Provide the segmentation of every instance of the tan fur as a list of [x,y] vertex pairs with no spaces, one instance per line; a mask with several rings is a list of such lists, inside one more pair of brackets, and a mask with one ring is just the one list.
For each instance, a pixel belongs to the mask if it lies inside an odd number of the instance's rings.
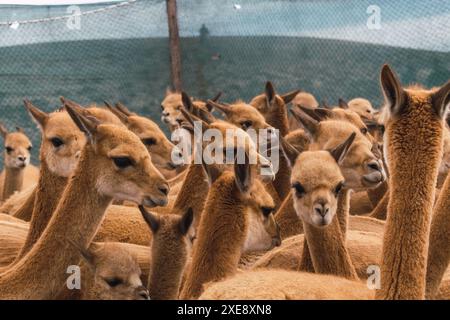
[[348,102],[349,109],[355,112],[360,116],[363,118],[372,119],[374,115],[375,111],[371,104],[369,100],[362,98],[354,98]]
[[211,284],[207,285],[205,291],[199,298],[203,300],[234,300],[236,299],[251,300],[255,299],[262,300],[274,299],[279,300],[349,300],[373,299],[373,291],[368,290],[365,283],[362,283],[328,275],[319,275],[307,273],[278,270],[271,270],[262,270],[240,273],[221,282]]
[[427,266],[426,291],[427,298],[432,298],[436,295],[445,272],[448,268],[450,260],[450,175],[448,175],[441,191],[437,202],[435,205],[431,225]]
[[299,92],[293,100],[292,103],[295,106],[302,106],[311,108],[315,108],[319,107],[319,104],[315,97],[311,94],[307,92]]
[[[85,146],[82,152],[78,166],[73,177],[68,184],[47,228],[28,254],[7,271],[0,274],[0,298],[5,299],[46,299],[56,297],[66,279],[66,269],[68,265],[76,264],[80,261],[78,247],[85,248],[92,239],[101,222],[106,208],[114,197],[143,203],[151,200],[161,202],[167,201],[159,189],[167,183],[156,170],[152,164],[145,147],[135,135],[117,126],[109,125],[98,125],[71,110],[72,117],[79,122],[79,127],[83,129],[89,137],[90,143]],[[111,158],[119,156],[132,158],[134,162],[134,167],[124,171],[117,169]],[[131,196],[126,196],[129,188],[135,184],[138,192]]]
[[20,192],[17,192],[10,197],[0,207],[0,212],[12,215],[16,215],[16,213],[28,200],[30,207],[26,211],[26,216],[17,216],[17,218],[24,220],[30,220],[31,218],[32,207],[34,206],[34,199],[36,188],[35,184],[27,188]]

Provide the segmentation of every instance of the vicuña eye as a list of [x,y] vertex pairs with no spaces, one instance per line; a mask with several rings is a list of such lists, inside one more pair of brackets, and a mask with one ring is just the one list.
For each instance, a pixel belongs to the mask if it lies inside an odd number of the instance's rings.
[[9,154],[14,151],[14,149],[10,147],[6,147],[6,150],[8,154]]
[[241,125],[243,129],[247,129],[251,127],[252,125],[252,121],[247,120],[247,121],[242,122]]
[[155,145],[156,143],[156,139],[152,138],[144,138],[146,139],[142,139],[142,141],[145,145],[150,146]]
[[335,194],[338,195],[342,189],[344,185],[344,182],[340,182],[336,187],[335,190]]
[[133,163],[131,159],[127,157],[115,157],[117,158],[113,158],[113,160],[115,164],[117,167],[122,169],[133,165]]
[[123,283],[123,281],[121,279],[117,278],[108,278],[104,279],[110,287],[115,287]]
[[164,106],[162,105],[160,106],[162,111],[164,111]]
[[264,216],[267,217],[274,211],[274,208],[272,207],[261,207],[261,210]]
[[365,135],[368,133],[368,129],[364,127],[360,129],[360,132]]
[[56,137],[54,138],[53,138],[50,140],[54,147],[56,147],[56,148],[64,144],[64,142],[60,139]]
[[26,149],[29,151],[33,150],[32,149],[32,146],[31,145]]
[[295,190],[298,197],[302,197],[306,192],[303,186],[298,182],[297,182],[292,185],[292,186]]

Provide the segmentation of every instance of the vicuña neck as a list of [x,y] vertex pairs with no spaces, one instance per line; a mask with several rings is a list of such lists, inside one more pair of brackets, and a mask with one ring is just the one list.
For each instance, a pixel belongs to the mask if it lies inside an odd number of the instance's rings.
[[450,173],[446,179],[442,188],[437,202],[434,208],[434,213],[432,218],[430,235],[429,240],[429,244],[428,261],[426,283],[426,294],[427,298],[434,298],[438,292],[439,286],[450,261]]
[[387,145],[389,157],[389,201],[383,243],[383,250],[381,266],[381,287],[376,293],[376,299],[425,299],[425,284],[431,216],[434,202],[438,168],[442,155],[442,123],[437,123],[433,114],[426,119],[425,108],[417,108],[412,110],[402,118],[395,121],[387,126]]
[[80,261],[79,247],[86,248],[93,238],[102,221],[105,211],[112,199],[98,193],[96,187],[96,179],[97,175],[95,154],[91,146],[87,145],[83,151],[79,164],[74,176],[70,179],[61,199],[47,227],[33,248],[18,262],[12,268],[0,275],[0,299],[54,299],[66,283],[69,274],[65,273],[70,265],[78,265]]
[[180,212],[185,212],[188,208],[192,208],[194,215],[196,225],[200,220],[200,216],[204,206],[207,196],[209,190],[209,186],[203,169],[202,165],[198,164],[195,164],[192,162],[187,169],[187,172],[178,195],[173,206],[175,208]]
[[24,255],[30,251],[32,247],[37,241],[44,231],[48,224],[56,208],[67,183],[67,178],[58,176],[50,171],[44,159],[41,164],[40,175],[36,192],[34,207],[32,212],[29,232],[25,243],[15,261],[18,262]]
[[239,199],[239,192],[234,181],[234,175],[226,171],[220,178],[213,183],[204,209],[201,218],[198,230],[198,236],[194,244],[192,259],[183,288],[181,295],[181,299],[189,299],[196,298],[201,294],[203,284],[212,281],[217,281],[222,278],[232,275],[236,271],[246,237],[248,226],[248,220],[246,216],[246,207]]
[[22,190],[24,175],[24,168],[15,168],[5,167],[5,173],[3,191],[1,200],[4,201],[8,199],[14,192]]
[[[354,280],[358,280],[358,277],[345,243],[345,234],[340,229],[346,230],[349,205],[350,190],[342,190],[338,198],[338,206],[336,215],[331,224],[324,228],[318,228],[307,223],[303,223],[305,234],[304,246],[301,265],[304,267],[313,265],[315,273],[329,274],[343,277]],[[312,259],[312,263],[308,261],[308,259]],[[309,256],[306,251],[306,250],[309,250]]]
[[[150,273],[148,286],[151,299],[156,300],[174,300],[178,298],[182,276],[188,257],[185,251],[168,248],[165,246],[159,246],[157,247],[153,246],[152,251],[151,273]],[[177,241],[176,239],[172,241],[170,239],[166,239],[168,244]]]

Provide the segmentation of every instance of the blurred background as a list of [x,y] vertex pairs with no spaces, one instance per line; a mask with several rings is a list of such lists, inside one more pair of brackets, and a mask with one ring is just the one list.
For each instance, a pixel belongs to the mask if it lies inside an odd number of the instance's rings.
[[[238,99],[247,101],[263,91],[265,82],[271,79],[280,93],[301,89],[313,93],[319,101],[327,101],[329,105],[337,104],[338,98],[366,97],[377,107],[383,102],[378,81],[380,68],[383,63],[390,63],[399,74],[403,83],[421,83],[429,87],[442,84],[450,78],[450,1],[434,0],[425,1],[417,0],[329,0],[315,1],[293,0],[177,0],[177,10],[181,59],[181,87],[192,96],[206,100],[222,90],[222,100],[228,102]],[[40,134],[25,111],[22,101],[25,97],[44,110],[51,111],[60,105],[59,96],[64,96],[82,104],[120,101],[132,109],[160,123],[160,104],[168,87],[172,86],[168,20],[166,0],[106,1],[73,0],[45,1],[43,0],[0,1],[0,12],[0,120],[11,131],[18,125],[23,127],[35,144],[33,162],[37,164]]]

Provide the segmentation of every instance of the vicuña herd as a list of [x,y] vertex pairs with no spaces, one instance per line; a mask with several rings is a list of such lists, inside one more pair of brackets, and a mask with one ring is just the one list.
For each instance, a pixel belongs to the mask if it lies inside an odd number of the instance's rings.
[[[271,82],[267,82],[264,92],[247,103],[241,100],[230,103],[220,101],[220,94],[206,101],[196,100],[185,93],[168,91],[161,104],[163,121],[171,132],[170,140],[154,121],[131,111],[121,103],[83,106],[63,97],[53,112],[47,113],[26,99],[25,107],[41,134],[39,168],[30,163],[32,144],[22,128],[11,129],[0,123],[0,132],[4,141],[4,164],[0,180],[0,299],[450,299],[450,137],[448,111],[450,103],[450,82],[428,90],[419,85],[404,87],[388,65],[383,65],[380,80],[385,104],[377,111],[367,99],[339,100],[336,106],[320,105],[312,94],[298,90],[279,95]],[[199,128],[204,132],[217,132],[223,139],[211,134],[196,135]]]

